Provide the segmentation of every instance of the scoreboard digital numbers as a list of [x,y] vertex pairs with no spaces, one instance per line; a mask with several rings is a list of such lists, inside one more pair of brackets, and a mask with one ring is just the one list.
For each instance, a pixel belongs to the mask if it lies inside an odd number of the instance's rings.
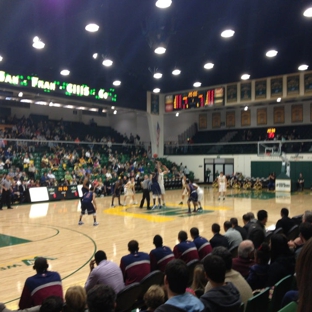
[[276,131],[276,128],[268,128],[267,131],[267,139],[272,140],[274,140]]
[[202,108],[216,106],[224,106],[224,89],[225,88],[221,87],[207,90],[195,90],[184,93],[169,95],[165,96],[165,112],[170,112],[174,111],[195,108]]

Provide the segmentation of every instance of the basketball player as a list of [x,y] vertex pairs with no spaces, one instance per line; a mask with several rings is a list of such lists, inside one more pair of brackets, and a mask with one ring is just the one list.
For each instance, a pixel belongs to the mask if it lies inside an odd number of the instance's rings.
[[135,190],[135,184],[134,177],[131,177],[128,181],[124,186],[124,192],[125,190],[124,199],[124,205],[126,205],[126,200],[129,195],[132,199],[133,204],[137,204],[137,202],[135,202],[135,196],[134,198]]
[[114,200],[117,196],[118,200],[118,205],[121,206],[122,206],[120,202],[121,191],[123,186],[122,180],[120,179],[118,179],[115,184],[114,187],[114,191],[112,197],[112,202],[111,207],[114,207]]
[[94,221],[93,226],[97,226],[99,224],[96,220],[96,214],[97,206],[96,206],[94,188],[92,185],[90,189],[88,192],[85,192],[82,198],[81,203],[81,213],[78,225],[83,225],[82,219],[83,215],[87,213],[89,215],[93,214],[93,217]]
[[224,177],[223,172],[220,172],[220,174],[218,178],[219,194],[218,200],[222,199],[221,198],[221,196],[223,196],[223,200],[225,200],[225,196],[226,190],[227,180],[225,176]]
[[198,195],[196,190],[192,182],[192,181],[187,180],[187,185],[188,193],[189,197],[187,202],[188,206],[188,213],[192,213],[191,212],[190,204],[192,201],[194,209],[193,212],[197,212],[196,207],[197,207],[198,199]]
[[153,205],[152,210],[157,208],[156,203],[156,198],[158,198],[158,202],[159,204],[158,208],[160,209],[162,208],[161,203],[161,190],[158,181],[158,177],[159,173],[157,168],[155,168],[155,170],[153,174],[151,176],[151,181],[152,181],[151,185],[151,189],[153,196]]
[[89,192],[90,182],[90,173],[86,173],[86,174],[83,181],[82,192],[83,195],[88,192]]
[[203,199],[204,194],[204,190],[195,183],[193,183],[193,185],[196,190],[198,196],[198,200],[197,200],[199,208],[198,207],[198,211],[204,210],[203,209],[201,203]]
[[161,169],[162,165],[159,161],[157,162],[158,166],[158,170],[159,174],[158,177],[158,181],[161,192],[161,198],[163,206],[165,207],[165,194],[164,179],[164,175],[168,174],[170,172],[168,168],[164,165],[163,164],[164,171]]
[[183,205],[183,201],[186,194],[187,195],[188,193],[187,185],[186,181],[187,179],[185,175],[183,175],[182,180],[182,200],[179,204],[179,205]]

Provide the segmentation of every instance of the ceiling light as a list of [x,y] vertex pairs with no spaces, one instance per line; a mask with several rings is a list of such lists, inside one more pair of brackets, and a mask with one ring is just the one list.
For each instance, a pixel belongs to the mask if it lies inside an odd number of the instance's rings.
[[112,113],[116,115],[117,114],[117,110],[113,110],[115,111]]
[[266,52],[266,56],[269,57],[275,57],[278,53],[278,51],[274,50],[270,50]]
[[181,72],[182,71],[178,69],[174,69],[172,72],[173,75],[179,75]]
[[160,73],[154,73],[153,77],[156,79],[160,79],[162,76],[162,74]]
[[23,97],[23,92],[19,92],[18,95],[18,97]]
[[250,75],[248,74],[243,74],[241,77],[242,80],[248,80],[250,77]]
[[50,102],[49,105],[51,107],[61,107],[62,105],[63,104]]
[[34,101],[27,99],[21,99],[20,102],[25,103],[31,103]]
[[236,31],[231,30],[233,29],[227,29],[229,30],[224,30],[221,34],[222,37],[225,38],[229,38],[233,36],[235,32]]
[[212,69],[214,66],[214,64],[210,62],[208,64],[207,62],[204,66],[205,69]]
[[99,110],[96,108],[90,108],[89,111],[97,112]]
[[38,36],[36,36],[33,38],[33,42],[32,46],[37,49],[43,49],[45,46],[45,42],[44,44]]
[[64,76],[68,76],[70,73],[70,71],[66,69],[62,70],[61,70],[60,74]]
[[158,47],[153,51],[157,54],[164,54],[166,52],[166,48],[162,46],[160,46]]
[[108,111],[106,109],[102,109],[102,113],[106,113]]
[[115,106],[111,106],[111,109],[114,110],[115,108]]
[[172,0],[158,0],[158,2],[157,0],[155,4],[158,8],[162,8],[162,9],[170,7],[172,3]]
[[87,108],[80,106],[82,107],[77,107],[78,110],[85,110]]
[[3,59],[3,58],[0,54],[0,63]]
[[160,88],[154,88],[153,91],[155,93],[159,93],[160,92]]
[[175,116],[178,117],[179,116],[179,112],[177,112]]
[[47,105],[48,103],[44,101],[36,101],[35,104],[40,105]]
[[94,59],[97,59],[98,55],[98,53],[94,53],[93,56]]
[[277,100],[277,102],[281,102],[281,98],[279,98],[281,97],[277,98],[276,102]]
[[120,86],[121,85],[121,81],[119,80],[115,80],[113,83],[114,86]]
[[311,7],[307,9],[306,9],[303,14],[305,17],[312,17],[312,7]]
[[85,26],[85,30],[89,32],[97,32],[99,30],[99,26],[98,25],[94,23],[91,23]]
[[244,109],[244,111],[248,111],[248,106],[245,106]]
[[192,85],[195,87],[200,87],[201,86],[201,82],[196,82]]
[[112,65],[113,63],[113,61],[109,59],[104,59],[102,63],[104,66],[108,67]]
[[305,64],[303,64],[299,66],[298,69],[298,70],[303,71],[307,70],[309,66]]
[[72,105],[65,105],[64,107],[69,109],[73,109],[75,107]]

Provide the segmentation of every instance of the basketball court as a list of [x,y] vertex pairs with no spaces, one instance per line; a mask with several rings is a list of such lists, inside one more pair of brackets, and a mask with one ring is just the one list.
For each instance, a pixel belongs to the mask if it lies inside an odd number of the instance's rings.
[[[218,201],[217,189],[206,186],[202,212],[187,214],[187,205],[179,206],[182,190],[166,191],[166,202],[167,208],[147,211],[146,208],[141,209],[136,205],[128,205],[124,207],[110,208],[111,197],[97,198],[99,226],[94,227],[92,217],[84,217],[84,225],[78,227],[78,220],[80,212],[80,200],[75,200],[15,206],[13,210],[4,209],[0,214],[1,292],[1,302],[5,302],[9,308],[17,308],[19,298],[26,278],[36,273],[32,268],[35,257],[42,256],[47,258],[51,269],[59,272],[63,280],[64,293],[69,286],[84,284],[89,273],[89,263],[95,251],[101,249],[107,253],[108,259],[119,264],[120,258],[127,253],[127,242],[132,239],[138,240],[141,251],[148,252],[154,248],[152,242],[154,234],[160,234],[164,240],[164,244],[172,248],[177,242],[177,235],[180,230],[184,230],[189,233],[190,228],[194,226],[198,227],[201,235],[209,239],[212,237],[211,226],[215,222],[220,224],[222,229],[223,222],[237,216],[240,224],[243,213],[251,211],[255,213],[261,209],[265,209],[269,212],[268,226],[276,223],[281,207],[289,207],[291,216],[301,214],[310,207],[312,193],[308,191],[290,194],[261,191],[245,191],[229,190],[225,200]],[[141,199],[142,194],[136,194],[136,200]]]

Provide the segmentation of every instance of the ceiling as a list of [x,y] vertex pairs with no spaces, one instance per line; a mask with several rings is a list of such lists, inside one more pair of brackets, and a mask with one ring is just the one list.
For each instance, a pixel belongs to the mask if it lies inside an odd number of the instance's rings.
[[[243,73],[249,73],[251,79],[296,72],[300,64],[308,64],[312,69],[312,18],[303,17],[304,10],[312,5],[312,1],[292,0],[173,0],[170,9],[160,9],[155,6],[155,0],[5,0],[0,0],[0,54],[3,58],[0,69],[14,74],[37,75],[46,80],[63,80],[79,84],[84,83],[96,88],[110,88],[115,79],[121,80],[121,86],[115,88],[118,96],[116,105],[131,108],[146,109],[146,91],[151,91],[158,86],[162,93],[193,88],[194,81],[200,81],[203,87],[238,81]],[[167,50],[165,54],[159,56],[153,52],[158,40],[166,42]],[[33,49],[32,44],[33,36],[38,36],[45,44],[45,48],[41,50]],[[84,28],[91,21],[101,26],[97,33],[89,33]],[[229,27],[236,33],[232,38],[225,39],[220,36],[221,32]],[[266,58],[265,52],[273,48],[279,52],[275,58]],[[104,55],[110,57],[114,63],[108,68],[102,65]],[[159,70],[164,75],[160,80],[153,79],[153,72]],[[212,70],[203,69],[203,65],[209,61],[215,64]],[[64,78],[59,72],[65,68],[70,70],[70,75]],[[171,72],[175,67],[181,69],[181,74],[175,77]],[[99,52],[99,58],[95,60],[92,55]]]

